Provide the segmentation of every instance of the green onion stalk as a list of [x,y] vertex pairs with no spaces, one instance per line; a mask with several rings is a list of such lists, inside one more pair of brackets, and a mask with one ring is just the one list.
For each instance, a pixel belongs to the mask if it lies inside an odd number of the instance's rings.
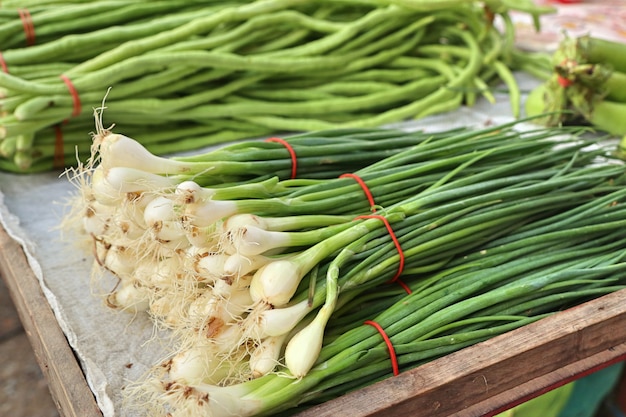
[[[337,206],[337,194],[351,203],[327,216],[297,218],[296,227],[318,227],[350,221],[356,214],[369,212],[369,206],[361,188],[353,178],[340,178],[341,168],[350,170],[401,152],[412,155],[414,149],[423,149],[423,153],[415,153],[412,171],[404,172],[408,159],[399,160],[381,179],[375,172],[365,179],[373,179],[372,189],[381,196],[378,201],[385,204],[398,201],[404,193],[423,186],[409,174],[429,171],[416,165],[420,162],[447,152],[461,136],[457,130],[435,133],[353,129],[301,135],[284,140],[297,155],[294,160],[283,144],[253,141],[232,145],[201,155],[169,159],[153,155],[135,141],[125,136],[108,133],[93,149],[93,155],[88,166],[68,171],[67,175],[79,188],[66,224],[80,226],[93,243],[97,261],[106,269],[123,276],[133,269],[128,266],[134,259],[144,262],[168,258],[191,247],[193,258],[204,257],[205,252],[211,251],[220,218],[225,216],[233,205],[270,206],[270,199],[282,215],[294,215],[290,207],[300,207],[300,214],[316,214],[325,207]],[[326,191],[321,179],[330,175],[336,178],[335,184],[344,188]],[[275,175],[291,175],[296,164],[302,179],[279,180]],[[194,206],[202,206],[208,217],[199,222],[197,213],[191,216]],[[270,228],[284,230],[292,220],[286,219]],[[311,192],[294,195],[294,191],[306,186]],[[392,190],[390,183],[394,182],[403,188]],[[446,167],[443,163],[433,167],[442,171]],[[496,141],[487,137],[483,142]],[[215,186],[201,188],[209,183]]]
[[[203,304],[213,298],[196,300],[198,292],[214,286],[219,278],[236,279],[251,274],[280,254],[282,261],[267,265],[265,269],[285,267],[293,272],[294,285],[319,261],[329,256],[330,251],[318,249],[316,255],[298,252],[305,246],[324,247],[323,241],[345,231],[356,236],[363,230],[379,227],[378,221],[367,221],[367,227],[354,228],[354,217],[371,213],[373,207],[390,207],[412,196],[430,196],[427,205],[438,204],[513,185],[518,181],[532,181],[558,172],[526,172],[568,163],[578,149],[588,144],[582,141],[545,155],[553,146],[553,132],[538,131],[521,134],[511,129],[512,125],[494,127],[477,131],[451,131],[434,134],[412,133],[404,136],[422,138],[418,145],[356,171],[374,197],[376,206],[370,205],[361,186],[352,178],[336,178],[329,180],[265,180],[212,188],[202,187],[187,176],[153,174],[150,170],[154,164],[129,166],[124,156],[99,148],[97,169],[124,169],[126,173],[114,185],[102,186],[103,181],[76,176],[74,180],[81,189],[67,223],[81,226],[86,234],[97,263],[120,280],[108,300],[110,306],[135,311],[148,309],[156,316],[163,316],[170,327],[180,320],[172,307],[185,308],[195,301],[195,309],[209,308]],[[493,204],[491,200],[483,198],[470,208],[459,204],[439,213],[453,218],[461,213]],[[223,324],[219,321],[211,325],[201,323],[190,328],[205,328],[210,335]],[[173,302],[169,296],[170,286],[182,287],[185,291],[174,291],[177,298]],[[390,218],[401,220],[408,214],[398,209]],[[172,271],[188,271],[175,273],[180,278],[173,282],[167,279]],[[386,131],[368,131],[368,135],[384,136]],[[578,164],[592,156],[591,152],[578,160]],[[244,153],[250,147],[236,145]],[[519,154],[525,154],[526,158],[518,162]],[[402,138],[391,132],[394,141]],[[407,222],[407,231],[416,224]],[[137,144],[127,137],[123,142]],[[496,179],[505,173],[510,178]],[[422,210],[415,202],[413,210]],[[454,186],[445,183],[453,179]],[[160,164],[166,158],[157,158]]]
[[[540,186],[506,186],[489,193],[485,187],[496,185],[487,180],[481,184],[482,193],[476,198],[469,197],[466,191],[477,191],[475,184],[465,187],[460,184],[464,180],[449,183],[459,195],[448,201],[445,190],[424,193],[381,212],[390,223],[400,248],[390,242],[389,230],[382,226],[379,218],[367,219],[291,257],[287,261],[276,260],[263,266],[253,275],[250,285],[253,300],[259,302],[250,313],[252,330],[258,330],[257,308],[262,314],[270,305],[273,316],[282,307],[306,302],[313,308],[320,306],[312,322],[293,336],[286,346],[285,361],[292,374],[298,377],[306,376],[322,344],[315,346],[314,340],[320,340],[326,324],[340,299],[341,294],[351,297],[350,291],[362,291],[385,282],[394,281],[401,262],[408,271],[433,270],[454,257],[515,228],[531,219],[565,209],[580,197],[586,199],[590,188],[599,184],[595,172],[588,184],[582,176],[556,180],[550,187],[552,172],[548,171]],[[314,273],[319,276],[312,298],[307,290],[310,282],[304,277],[315,267],[320,269]],[[279,331],[267,329],[268,324],[261,321],[262,336],[276,335]],[[524,183],[529,177],[513,175],[507,178]],[[604,182],[618,174],[622,167],[617,167],[613,172],[599,182]],[[585,189],[577,193],[575,188],[569,188],[574,182]],[[317,332],[317,339],[310,336],[310,332]],[[297,342],[302,339],[309,340],[308,344]],[[293,297],[300,287],[300,296]],[[559,195],[561,188],[568,190]],[[311,349],[305,352],[304,345]]]
[[526,113],[531,116],[543,113],[547,116],[537,120],[546,125],[573,124],[579,125],[586,123],[598,130],[603,131],[615,136],[626,136],[626,125],[623,120],[626,113],[626,97],[624,86],[626,86],[626,62],[623,57],[626,52],[626,45],[618,42],[596,38],[588,35],[576,38],[567,38],[562,41],[552,58],[552,69],[550,78],[532,91],[526,101]]
[[[577,226],[581,236],[594,236],[594,222],[616,220],[601,232],[620,226],[620,192],[624,184],[623,167],[598,140],[581,137],[574,128],[532,129],[514,122],[506,125],[428,133],[406,133],[376,129],[334,130],[296,136],[292,143],[311,158],[304,166],[302,179],[280,179],[261,168],[241,176],[227,162],[215,178],[210,167],[232,159],[235,167],[266,154],[266,166],[275,160],[288,172],[294,161],[281,143],[280,149],[259,148],[258,141],[237,144],[202,155],[172,158],[154,156],[130,138],[108,132],[92,149],[93,153],[85,169],[68,171],[79,188],[76,206],[66,222],[81,225],[103,277],[114,278],[115,286],[106,300],[110,307],[149,314],[156,325],[170,329],[175,350],[171,358],[159,365],[148,385],[158,388],[160,400],[178,403],[180,391],[199,395],[198,404],[205,403],[208,393],[194,390],[198,384],[212,384],[228,395],[211,392],[220,406],[241,402],[220,389],[240,386],[243,381],[286,373],[302,381],[313,374],[326,349],[354,324],[351,306],[363,304],[373,317],[399,300],[398,289],[389,291],[389,281],[426,294],[438,285],[439,278],[422,279],[447,268],[473,269],[475,265],[464,263],[475,250],[486,247],[496,255],[509,243],[525,240],[519,251],[561,245],[559,227]],[[321,141],[336,141],[339,155],[362,146],[377,158],[360,160],[361,166],[348,177],[320,177],[316,165],[325,161],[316,146]],[[491,311],[487,319],[471,318],[449,327],[469,329],[472,336],[457,349],[475,342],[494,332],[472,327],[480,323],[492,323],[499,332],[529,322],[520,312],[508,314]],[[377,152],[379,139],[406,146],[388,154]],[[369,290],[384,286],[377,303],[367,304]],[[116,170],[123,173],[115,183],[105,175]],[[527,245],[537,232],[545,239]],[[120,143],[131,148],[133,152],[115,150]],[[432,347],[429,352],[447,353],[446,348]],[[340,159],[333,167],[339,172],[345,162]],[[596,286],[588,294],[602,292]],[[569,234],[564,243],[574,244]]]
[[[182,207],[191,206],[191,198],[207,197],[212,203],[229,206],[238,199],[244,199],[256,206],[271,198],[287,201],[288,194],[302,187],[316,185],[309,199],[323,199],[323,178],[335,178],[354,203],[343,212],[348,214],[350,209],[368,213],[369,208],[360,187],[353,178],[337,179],[342,172],[351,171],[396,154],[424,147],[423,160],[445,151],[444,147],[433,147],[430,143],[446,138],[448,147],[454,143],[452,136],[463,129],[434,133],[365,129],[345,129],[298,135],[284,139],[284,143],[251,141],[234,144],[199,155],[167,158],[154,155],[133,139],[99,128],[98,133],[87,165],[66,171],[67,176],[80,190],[72,201],[72,209],[65,224],[74,227],[78,226],[91,242],[97,264],[121,278],[133,274],[153,278],[150,284],[122,286],[109,300],[109,305],[136,311],[147,307],[146,297],[154,291],[147,288],[165,285],[154,283],[178,268],[180,255],[187,252],[200,272],[191,277],[192,283],[199,278],[210,258],[206,255],[217,250],[213,247],[221,226],[215,209],[209,210],[215,220],[199,225],[183,217]],[[329,226],[350,221],[354,214],[347,217],[338,212],[332,215],[301,216],[296,219],[274,220],[274,229]],[[395,173],[388,172],[388,182],[395,180],[399,185],[416,188],[417,180],[409,181],[396,164]],[[390,186],[378,180],[377,192],[386,196],[380,203],[398,201],[403,194],[389,191]],[[310,201],[307,212],[318,214],[321,205]],[[291,214],[288,203],[283,203],[283,214]],[[294,171],[300,179],[290,179]]]
[[[389,242],[388,232],[380,227],[373,233],[363,234],[362,238],[354,238],[350,233],[359,233],[358,229],[338,233],[335,237],[329,238],[312,248],[289,258],[286,262],[279,260],[261,267],[253,276],[249,286],[254,297],[263,301],[257,311],[252,310],[244,322],[252,326],[252,338],[274,337],[292,329],[299,322],[295,318],[303,316],[319,305],[329,306],[342,301],[333,299],[335,285],[341,286],[342,295],[349,299],[369,287],[392,279],[398,268],[399,256],[389,255],[399,250]],[[578,201],[588,195],[588,188],[577,193],[567,185],[569,179],[555,187],[563,187],[569,191],[559,197],[544,199],[542,193],[551,192],[542,187],[512,187],[511,193],[526,197],[523,202],[513,199],[500,190],[473,198],[464,199],[463,188],[455,184],[461,200],[448,203],[441,202],[441,206],[397,223],[392,222],[395,234],[403,248],[406,271],[424,271],[437,269],[461,251],[471,248],[479,242],[491,239],[516,227],[530,217],[539,216],[562,209],[573,200]],[[331,244],[335,245],[323,248],[329,252],[342,250],[338,255],[316,265],[309,278],[320,277],[312,297],[309,285],[310,280],[302,276],[304,262],[315,263],[322,247]],[[305,373],[306,369],[295,372],[293,368],[302,366],[304,362],[297,354],[296,359],[291,361],[294,373]],[[296,283],[300,283],[298,295],[289,298]],[[527,177],[512,177],[512,183],[523,182]],[[605,180],[622,172],[618,166]],[[507,204],[492,204],[500,198],[507,199]],[[530,198],[528,191],[539,193],[539,198]],[[322,308],[317,317],[324,317],[326,313]],[[341,270],[340,283],[335,283]],[[540,206],[542,213],[533,211]],[[271,304],[273,308],[267,311],[267,304]]]
[[[608,187],[606,183],[588,189],[587,197],[563,209],[528,221],[519,228],[489,241],[483,241],[450,261],[444,267],[428,272],[408,272],[403,278],[412,292],[402,295],[400,290],[385,289],[382,293],[360,299],[355,297],[330,315],[322,347],[308,373],[297,377],[281,362],[273,372],[245,382],[225,385],[185,378],[182,374],[141,383],[128,389],[134,395],[144,394],[155,411],[177,415],[290,415],[304,408],[391,376],[393,365],[388,348],[375,328],[363,323],[370,319],[382,328],[392,343],[400,372],[540,319],[560,310],[623,288],[625,283],[620,277],[625,269],[626,241],[620,231],[626,222],[623,186]],[[302,351],[308,352],[313,341],[293,337]]]
[[[537,16],[552,9],[535,6],[530,2],[488,1],[478,3],[463,1],[357,1],[272,0],[216,2],[163,0],[148,3],[100,0],[87,3],[43,2],[29,12],[36,39],[18,16],[0,23],[0,45],[3,69],[0,73],[0,169],[17,172],[36,172],[73,166],[89,157],[90,109],[100,107],[104,96],[108,107],[107,120],[114,120],[120,132],[137,139],[152,152],[160,155],[199,149],[212,144],[285,133],[360,127],[376,127],[473,104],[482,95],[492,100],[491,85],[503,80],[512,92],[518,92],[511,71],[527,62],[522,51],[513,52],[514,27],[507,16],[512,9]],[[509,22],[501,32],[492,22],[497,14]],[[511,94],[513,114],[519,113],[519,94]]]

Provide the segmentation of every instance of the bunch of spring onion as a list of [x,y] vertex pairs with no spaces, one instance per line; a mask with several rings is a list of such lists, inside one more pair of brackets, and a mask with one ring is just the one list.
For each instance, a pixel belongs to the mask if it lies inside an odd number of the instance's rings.
[[626,44],[588,36],[575,38],[567,38],[562,41],[552,58],[553,68],[550,78],[530,93],[525,104],[527,114],[531,116],[548,113],[547,117],[537,120],[546,125],[553,126],[561,124],[589,124],[598,129],[617,136],[626,136],[626,57]]
[[[514,30],[507,13],[514,8],[535,15],[547,11],[527,1],[515,2],[492,0],[482,2],[446,1],[349,0],[340,2],[308,0],[261,0],[249,2],[179,1],[130,2],[101,0],[76,4],[33,1],[29,14],[11,8],[6,14],[14,17],[0,25],[0,107],[0,169],[22,172],[42,171],[74,163],[76,154],[84,160],[89,154],[90,109],[97,107],[108,90],[108,116],[125,132],[157,154],[200,148],[211,144],[281,132],[308,131],[341,127],[371,127],[453,109],[463,104],[471,105],[481,94],[491,100],[490,84],[503,81],[509,86],[514,114],[519,110],[519,91],[510,70],[524,59],[518,50],[514,55]],[[495,15],[505,21],[502,32],[492,24]]]
[[[288,415],[307,407],[391,376],[394,366],[389,347],[370,322],[377,323],[391,340],[399,370],[406,370],[507,331],[523,326],[560,310],[608,293],[626,288],[623,274],[626,269],[626,241],[620,230],[626,223],[624,180],[623,174],[615,185],[608,182],[588,189],[586,195],[568,208],[530,221],[517,229],[452,259],[447,265],[432,272],[415,271],[403,276],[412,291],[409,295],[400,288],[380,289],[349,301],[331,314],[319,353],[307,375],[295,378],[289,367],[279,362],[276,371],[244,382],[228,384],[216,380],[218,374],[227,375],[231,364],[213,360],[211,344],[197,344],[155,369],[153,378],[129,388],[129,395],[139,396],[138,404],[147,405],[149,415],[221,416]],[[291,338],[299,344],[293,347],[307,356],[316,335],[309,333],[307,338],[297,338],[301,331]],[[270,351],[274,346],[269,344],[264,347]],[[285,356],[291,355],[288,344]]]
[[[69,218],[79,217],[82,229],[95,243],[97,260],[105,268],[123,277],[125,270],[133,270],[135,260],[145,258],[149,263],[164,256],[166,252],[176,252],[192,246],[197,252],[192,259],[204,256],[207,250],[213,250],[216,227],[208,218],[201,224],[182,217],[181,204],[190,204],[192,199],[209,198],[215,207],[204,208],[215,218],[235,199],[247,199],[247,203],[254,205],[273,197],[286,196],[299,187],[314,185],[323,187],[323,179],[338,179],[343,173],[353,171],[403,152],[408,152],[418,146],[432,148],[428,143],[464,129],[452,130],[443,133],[407,132],[392,130],[345,129],[303,134],[283,139],[274,138],[267,141],[248,141],[221,147],[207,153],[183,157],[164,158],[152,154],[135,140],[102,127],[101,113],[96,112],[97,130],[92,147],[93,155],[88,164],[76,170],[69,170],[68,174],[79,187],[78,202]],[[348,191],[343,197],[362,213],[369,211],[366,198],[358,184],[353,179],[345,178],[339,181],[346,186],[340,192]],[[353,217],[321,216],[321,220],[312,218],[308,220],[309,227],[346,222]],[[110,303],[125,309],[131,307],[122,301],[125,293],[136,291],[135,286],[128,284],[116,292]],[[323,207],[310,203],[304,210],[317,214]],[[399,200],[401,195],[389,193],[381,202]],[[389,192],[390,186],[382,182],[376,191],[381,194]],[[420,157],[427,158],[438,152],[436,148]],[[284,203],[283,214],[290,214],[289,203]],[[179,215],[172,212],[177,206]]]
[[[90,164],[71,173],[80,188],[75,214],[89,236],[98,266],[115,276],[118,284],[107,298],[111,307],[149,313],[157,325],[169,328],[174,338],[175,354],[155,372],[155,379],[146,386],[158,388],[159,398],[183,414],[189,405],[179,404],[186,396],[204,407],[207,392],[194,390],[199,383],[225,387],[251,379],[265,381],[283,374],[282,384],[291,384],[294,378],[314,381],[318,362],[324,360],[325,339],[342,326],[355,327],[340,320],[356,304],[366,303],[368,290],[392,281],[415,289],[427,274],[454,264],[471,252],[509,234],[522,233],[532,224],[557,224],[554,216],[595,202],[595,198],[623,188],[623,166],[615,164],[592,165],[607,152],[604,148],[588,149],[596,142],[568,135],[555,146],[557,135],[568,132],[562,129],[516,130],[514,124],[478,130],[456,130],[434,134],[389,132],[385,130],[352,131],[342,147],[357,147],[360,135],[415,143],[411,146],[347,172],[356,176],[334,176],[294,179],[268,178],[268,171],[244,173],[239,183],[234,169],[224,177],[211,178],[213,164],[220,176],[220,149],[201,157],[170,160],[143,152],[146,157],[136,161],[112,156],[118,142],[141,149],[132,139],[104,131],[97,138]],[[341,130],[294,137],[292,143],[317,137],[341,139]],[[232,411],[211,388],[212,406],[225,406],[229,413],[256,413],[262,409]],[[259,150],[256,142],[233,145],[232,153]],[[273,151],[285,166],[292,166],[293,160],[274,147]],[[531,318],[507,324],[506,329],[528,322]],[[370,310],[375,317],[383,308],[379,303]],[[288,407],[289,401],[271,407]],[[247,404],[234,397],[234,403]],[[374,197],[368,201],[366,190]]]

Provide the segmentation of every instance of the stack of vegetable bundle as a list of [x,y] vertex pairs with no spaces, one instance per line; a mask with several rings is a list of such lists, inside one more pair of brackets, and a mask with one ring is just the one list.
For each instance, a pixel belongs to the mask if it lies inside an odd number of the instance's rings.
[[[535,15],[547,11],[528,2],[492,0],[481,3],[461,0],[447,1],[350,0],[338,2],[306,0],[208,1],[135,1],[101,0],[88,2],[21,2],[17,7],[3,1],[4,21],[0,23],[0,108],[0,169],[22,172],[40,171],[75,163],[76,154],[85,159],[89,152],[90,109],[100,106],[106,94],[109,117],[125,132],[159,154],[198,148],[235,139],[258,137],[277,131],[306,131],[339,127],[368,127],[418,117],[472,103],[480,93],[490,98],[488,83],[500,79],[509,85],[515,113],[519,104],[518,90],[509,70],[517,61],[512,41],[514,33],[507,12],[514,7]],[[491,24],[496,14],[506,22],[504,35]]]
[[[82,223],[101,271],[114,274],[118,283],[107,299],[111,307],[149,313],[157,325],[172,330],[173,357],[155,367],[150,376],[127,392],[152,415],[269,415],[322,401],[538,319],[560,309],[624,287],[622,276],[626,244],[621,229],[626,224],[624,168],[596,141],[572,135],[565,129],[522,130],[514,124],[475,130],[462,129],[433,134],[361,129],[325,131],[283,139],[281,143],[245,142],[193,157],[167,159],[143,151],[137,160],[115,156],[141,152],[136,141],[100,128],[89,163],[70,174],[80,189],[70,223]],[[324,177],[314,165],[328,163],[323,155],[313,156],[307,146],[321,139],[339,142],[340,152],[358,155],[378,141],[403,141],[391,155],[352,161],[343,174],[338,160]],[[286,178],[278,178],[261,169],[271,161]],[[233,165],[219,159],[224,155],[240,157]],[[263,152],[267,162],[253,163]]]
[[562,41],[552,58],[553,62],[553,69],[549,79],[543,84],[532,91],[525,104],[527,114],[531,116],[547,114],[544,118],[537,121],[549,126],[555,126],[561,124],[589,124],[598,129],[614,135],[622,136],[626,135],[626,45],[618,42],[587,36],[576,38],[567,38]]

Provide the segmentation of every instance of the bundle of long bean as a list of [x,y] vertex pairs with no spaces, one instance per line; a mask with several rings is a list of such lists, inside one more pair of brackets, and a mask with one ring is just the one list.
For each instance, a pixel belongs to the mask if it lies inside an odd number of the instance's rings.
[[[30,172],[74,163],[77,145],[79,157],[88,156],[89,109],[99,106],[107,92],[108,115],[124,133],[136,138],[155,153],[181,151],[239,138],[259,137],[277,131],[303,131],[352,126],[375,126],[447,110],[471,102],[481,93],[490,97],[488,84],[500,78],[510,86],[515,114],[519,105],[517,87],[511,74],[512,28],[507,13],[510,8],[521,8],[534,15],[545,11],[528,3],[493,0],[480,3],[457,0],[452,2],[383,0],[371,2],[356,0],[337,2],[305,0],[278,0],[210,2],[198,1],[117,2],[113,0],[101,0],[82,4],[65,4],[56,8],[46,1],[27,16],[0,25],[0,46],[3,70],[0,74],[3,115],[0,119],[0,169]],[[505,37],[492,24],[493,12],[507,21]],[[30,32],[33,45],[25,47]],[[20,26],[32,28],[19,34]],[[96,10],[109,7],[106,13]]]
[[[79,219],[85,222],[98,263],[116,276],[119,285],[107,299],[112,307],[149,312],[157,324],[171,329],[177,353],[167,362],[156,367],[153,377],[130,392],[156,396],[149,401],[176,415],[250,415],[290,408],[303,399],[324,399],[366,383],[351,372],[377,378],[387,374],[389,357],[371,329],[363,330],[362,321],[372,317],[399,314],[401,288],[384,284],[390,281],[400,283],[426,302],[420,314],[444,307],[448,313],[404,323],[400,330],[417,329],[418,336],[395,340],[408,367],[531,321],[572,301],[621,288],[610,280],[591,283],[587,278],[604,277],[622,267],[618,261],[624,242],[609,232],[623,224],[624,177],[622,164],[595,163],[608,153],[603,147],[589,148],[596,142],[567,135],[554,145],[564,129],[517,131],[514,124],[479,130],[457,130],[434,134],[352,130],[352,143],[356,150],[359,136],[385,138],[414,145],[354,170],[350,165],[350,177],[305,178],[280,180],[267,177],[267,171],[245,173],[242,178],[229,171],[225,183],[210,176],[210,164],[220,165],[220,150],[201,156],[169,161],[152,156],[149,165],[113,157],[115,144],[123,139],[109,132],[97,140],[91,164],[75,173],[81,192]],[[535,294],[521,277],[568,281]],[[523,314],[538,295],[546,308],[533,315]],[[231,155],[251,149],[258,153],[256,142],[243,143],[225,153]],[[342,130],[300,136],[305,140],[317,137],[340,138]],[[110,183],[109,173],[121,168],[127,172],[118,183]],[[374,287],[386,289],[373,298],[367,290]],[[356,343],[358,354],[341,343]],[[273,148],[280,160],[287,151]],[[474,295],[489,302],[472,303]],[[295,162],[287,157],[283,170]],[[616,269],[602,264],[614,260]]]

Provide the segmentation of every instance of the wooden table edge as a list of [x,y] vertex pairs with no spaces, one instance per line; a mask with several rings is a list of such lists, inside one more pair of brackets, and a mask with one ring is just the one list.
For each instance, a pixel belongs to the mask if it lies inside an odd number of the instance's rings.
[[589,372],[626,360],[626,290],[620,290],[558,313],[528,325],[450,354],[353,392],[300,412],[296,417],[332,417],[349,410],[351,417],[409,417],[422,415],[432,417],[476,417],[491,416],[542,393],[583,376]]
[[97,404],[92,391],[89,387],[79,363],[62,330],[42,290],[41,284],[31,268],[21,245],[9,236],[0,224],[0,275],[4,280],[42,372],[47,379],[50,391],[61,416],[66,417],[102,417],[102,413]]
[[622,361],[626,360],[626,342],[577,361],[568,364],[557,370],[530,380],[517,386],[512,390],[504,391],[500,394],[492,397],[485,401],[470,406],[462,412],[467,416],[493,416],[523,402],[537,397],[542,394],[612,365]]

